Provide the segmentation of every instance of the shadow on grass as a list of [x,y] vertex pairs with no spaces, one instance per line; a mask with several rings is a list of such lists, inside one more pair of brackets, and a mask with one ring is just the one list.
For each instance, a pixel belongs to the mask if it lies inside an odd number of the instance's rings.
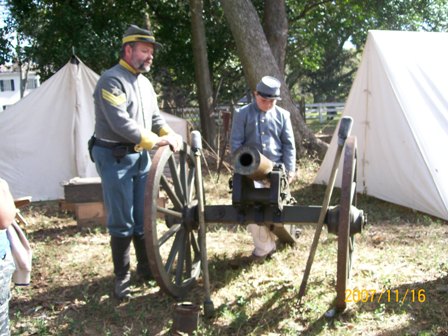
[[[216,312],[214,318],[203,321],[203,325],[209,333],[207,335],[266,335],[276,329],[285,318],[285,315],[290,313],[287,308],[291,302],[291,294],[293,291],[293,287],[288,285],[283,286],[277,286],[269,293],[260,293],[255,290],[249,295],[235,297],[224,304],[216,308]],[[270,296],[268,300],[254,312],[248,312],[249,308],[247,304],[267,295]],[[230,324],[223,324],[219,322],[219,319],[230,315],[232,316]]]
[[[247,256],[243,255],[243,253],[239,253],[233,256],[229,256],[226,254],[216,254],[208,259],[208,264],[210,280],[211,296],[213,296],[213,292],[219,291],[220,289],[224,288],[235,279],[238,278],[241,272],[244,272],[255,264],[249,260]],[[191,300],[196,295],[200,295],[202,300],[204,289],[202,281],[197,289],[193,289],[194,293],[187,296],[185,299]]]
[[[113,281],[112,276],[93,280],[86,279],[82,284],[53,287],[49,290],[35,288],[30,299],[24,299],[14,296],[10,303],[10,312],[14,333],[18,335],[127,335],[159,335],[171,322],[173,300],[158,291],[158,287],[154,283],[152,288],[146,285],[138,287],[132,287],[135,297],[127,301],[120,301],[112,297]],[[25,318],[30,319],[25,323]]]
[[380,320],[383,315],[387,321],[386,315],[411,315],[407,320],[412,322],[405,325],[400,324],[396,325],[389,324],[383,326],[384,331],[376,334],[384,336],[401,335],[437,335],[444,336],[448,335],[448,276],[446,276],[427,282],[407,284],[388,289],[370,296],[362,295],[364,302],[360,299],[356,299],[358,303],[352,303],[346,311],[332,319],[326,318],[324,314],[317,320],[310,324],[302,334],[305,335],[318,335],[325,329],[334,330],[356,324],[360,317],[366,313],[374,315],[376,320]]
[[[112,287],[112,276],[92,280],[86,273],[83,282],[77,285],[63,285],[48,287],[43,279],[38,280],[41,288],[32,288],[32,296],[28,300],[19,295],[10,302],[11,314],[15,330],[21,335],[163,335],[170,326],[175,300],[164,293],[160,293],[157,286],[140,288],[136,287],[136,297],[128,302],[119,302],[111,297]],[[375,321],[381,321],[381,316],[407,314],[411,315],[412,325],[399,325],[383,331],[382,335],[417,334],[421,332],[442,335],[448,335],[448,279],[445,275],[439,279],[422,283],[410,284],[388,289],[394,296],[397,292],[399,298],[403,298],[408,289],[408,297],[402,302],[395,302],[387,297],[380,298],[378,294],[373,297],[372,302],[360,302],[351,306],[346,312],[331,320],[322,316],[314,321],[302,320],[299,312],[295,311],[291,302],[295,300],[296,290],[292,284],[273,283],[267,301],[254,312],[247,313],[246,304],[267,295],[256,289],[246,297],[235,297],[227,303],[216,308],[216,319],[204,320],[203,325],[209,335],[217,334],[226,335],[267,334],[272,331],[282,329],[281,324],[287,318],[293,318],[305,328],[300,334],[317,335],[332,329],[346,328],[350,334],[349,325],[355,325],[364,314],[373,315]],[[230,257],[220,255],[212,257],[209,261],[212,295],[230,284],[251,265],[246,264],[243,256]],[[385,202],[362,196],[358,200],[358,207],[376,213],[377,218],[415,218],[417,214],[401,207],[390,205],[384,210]],[[29,234],[31,241],[42,241],[75,235],[88,236],[90,231],[81,231],[73,222],[69,225],[55,225],[37,229]],[[312,185],[302,189],[303,199],[312,204],[319,204],[323,197],[323,186]],[[201,306],[203,298],[203,286],[199,284],[193,288],[186,299]],[[412,290],[422,290],[426,293],[425,302],[411,302]],[[228,311],[233,315],[230,324],[224,325],[219,319],[224,317]],[[333,200],[337,200],[338,190],[335,191]]]
[[[46,280],[39,276],[37,272],[30,287],[24,288],[15,293],[10,303],[11,320],[14,334],[27,335],[136,335],[164,335],[168,333],[173,318],[173,305],[178,301],[161,291],[154,281],[151,286],[133,287],[135,297],[127,302],[120,302],[112,297],[112,290],[113,276],[109,276],[98,278],[83,274],[84,281],[78,284],[64,283],[56,284],[50,279]],[[242,272],[253,265],[246,264],[242,255],[234,257],[221,256],[210,258],[209,264],[212,292],[216,291],[227,286]],[[28,236],[31,242],[38,243],[49,241],[54,242],[72,237],[89,237],[92,230],[101,230],[102,234],[108,234],[103,227],[96,227],[89,230],[81,230],[73,221],[68,224],[57,224],[57,219],[46,226],[41,226],[29,232]],[[204,295],[203,287],[201,283],[192,288],[187,297],[181,300],[190,301],[202,307]],[[57,263],[55,259],[51,262]]]
[[[28,335],[169,335],[169,329],[172,323],[174,307],[176,300],[160,290],[156,283],[152,281],[151,286],[132,286],[133,298],[128,301],[118,301],[112,297],[113,281],[113,276],[90,280],[86,274],[83,284],[53,286],[49,288],[29,288],[32,292],[31,299],[18,295],[14,297],[10,304],[14,334]],[[270,315],[269,324],[278,324],[284,317],[283,304],[276,308],[270,309],[285,300],[285,293],[289,287],[285,287],[276,290],[270,300],[263,305],[256,314],[252,314],[249,318],[235,318],[229,326],[215,326],[216,319],[203,319],[203,326],[213,334],[215,330],[219,330],[219,335],[233,335],[244,323],[244,329],[248,331],[257,327],[266,314]],[[240,272],[244,272],[252,264],[246,264],[243,257],[237,257],[232,259],[212,258],[208,264],[211,270],[212,300],[214,292],[225,287],[237,277]],[[181,301],[190,301],[202,307],[204,296],[203,285],[199,285],[193,287],[187,296]],[[216,317],[221,317],[224,309],[232,309],[231,306],[240,307],[237,297],[233,302],[228,305],[216,307]],[[229,267],[229,263],[237,264],[237,267]],[[19,317],[27,317],[27,322]],[[43,237],[44,233],[40,231],[39,236]],[[254,292],[251,297],[259,295]],[[268,330],[263,327],[259,330]],[[41,279],[39,283],[44,284]],[[63,233],[68,234],[69,230]]]

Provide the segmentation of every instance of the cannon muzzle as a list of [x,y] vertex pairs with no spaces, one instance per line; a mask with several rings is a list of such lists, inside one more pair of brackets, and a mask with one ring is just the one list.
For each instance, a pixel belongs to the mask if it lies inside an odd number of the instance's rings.
[[239,174],[247,176],[251,179],[256,180],[262,180],[268,178],[268,174],[273,170],[274,163],[267,158],[262,154],[254,147],[250,146],[242,146],[234,153],[233,160],[234,171]]

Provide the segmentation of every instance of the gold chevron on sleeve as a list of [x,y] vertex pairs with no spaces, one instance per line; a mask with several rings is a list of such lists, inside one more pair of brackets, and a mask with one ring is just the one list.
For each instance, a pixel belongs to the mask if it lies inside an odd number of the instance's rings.
[[115,106],[119,106],[125,103],[126,101],[126,97],[124,93],[118,94],[120,95],[115,95],[105,89],[102,89],[102,97],[112,105]]

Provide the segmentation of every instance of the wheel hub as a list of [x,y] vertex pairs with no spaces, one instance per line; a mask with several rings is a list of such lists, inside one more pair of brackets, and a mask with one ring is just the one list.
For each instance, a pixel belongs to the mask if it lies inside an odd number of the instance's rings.
[[197,230],[199,226],[198,221],[198,215],[197,213],[198,209],[197,204],[190,204],[186,206],[182,209],[183,218],[182,222],[185,229],[189,232],[193,230]]

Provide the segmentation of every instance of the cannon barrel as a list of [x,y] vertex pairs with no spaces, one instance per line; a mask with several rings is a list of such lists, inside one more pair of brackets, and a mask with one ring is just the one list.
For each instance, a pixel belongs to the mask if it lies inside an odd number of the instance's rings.
[[274,163],[258,151],[255,147],[249,146],[242,146],[234,153],[233,160],[233,165],[235,173],[246,176],[254,180],[262,180],[268,178],[268,174],[273,170]]

